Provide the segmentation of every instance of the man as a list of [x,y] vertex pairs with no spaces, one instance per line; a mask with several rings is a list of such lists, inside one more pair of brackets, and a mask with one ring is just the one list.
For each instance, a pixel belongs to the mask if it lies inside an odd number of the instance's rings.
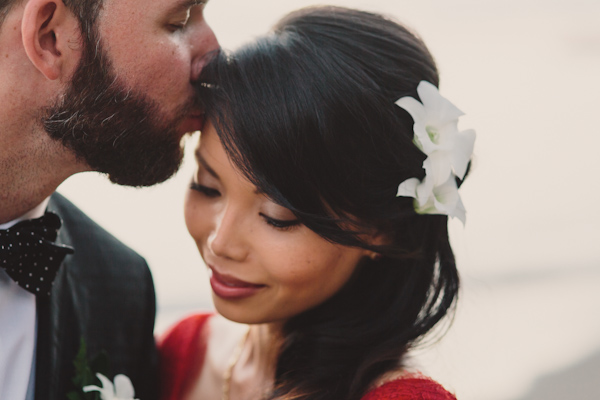
[[[106,354],[109,366],[103,370],[111,380],[117,374],[128,375],[140,400],[156,398],[156,356],[152,334],[155,308],[153,283],[145,261],[88,219],[68,201],[53,192],[70,175],[84,171],[101,171],[117,184],[146,187],[165,180],[176,171],[182,159],[181,139],[184,133],[201,128],[201,113],[194,102],[192,85],[209,54],[217,48],[217,41],[203,17],[204,0],[0,0],[0,400],[85,398],[81,389],[87,372],[95,373],[93,360],[97,355]],[[55,244],[57,218],[45,211],[57,213],[63,222]],[[53,275],[47,269],[59,268],[53,286],[43,286]],[[36,238],[29,251],[30,242],[21,241],[25,234]],[[27,260],[34,274],[20,267]]]

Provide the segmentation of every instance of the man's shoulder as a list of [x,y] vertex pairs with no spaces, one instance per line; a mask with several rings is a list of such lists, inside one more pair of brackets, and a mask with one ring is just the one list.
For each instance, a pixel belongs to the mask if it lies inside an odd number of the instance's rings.
[[63,222],[61,230],[61,236],[66,238],[67,244],[71,245],[76,249],[75,257],[85,257],[89,263],[94,258],[101,260],[111,259],[110,264],[117,265],[124,263],[130,264],[137,264],[146,266],[146,262],[140,255],[124,244],[94,221],[76,206],[62,195],[58,193],[54,193],[51,197],[48,209],[57,213]]

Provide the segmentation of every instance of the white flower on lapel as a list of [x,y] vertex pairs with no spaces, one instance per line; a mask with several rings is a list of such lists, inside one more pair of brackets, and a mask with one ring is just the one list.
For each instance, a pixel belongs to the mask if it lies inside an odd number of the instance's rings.
[[464,223],[466,218],[464,207],[458,193],[455,177],[464,178],[473,152],[475,137],[475,130],[458,131],[458,118],[464,114],[448,100],[441,96],[437,88],[429,82],[421,81],[417,88],[421,103],[412,97],[403,97],[396,101],[397,105],[407,111],[413,119],[414,143],[428,156],[423,163],[426,175],[422,182],[415,178],[408,179],[400,184],[398,188],[397,196],[410,197],[415,198],[415,210],[421,214],[443,214],[458,218]]
[[134,389],[130,379],[126,375],[120,374],[115,376],[114,381],[114,385],[105,375],[98,373],[96,375],[102,384],[102,388],[95,385],[91,385],[83,387],[83,391],[87,393],[93,391],[99,392],[102,400],[140,400],[134,398]]

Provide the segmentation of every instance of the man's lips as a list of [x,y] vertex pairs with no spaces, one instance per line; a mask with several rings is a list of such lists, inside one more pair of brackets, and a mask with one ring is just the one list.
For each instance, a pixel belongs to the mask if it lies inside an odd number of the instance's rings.
[[204,114],[191,114],[186,118],[184,119],[180,127],[180,131],[184,133],[192,132],[196,131],[201,130],[204,124]]

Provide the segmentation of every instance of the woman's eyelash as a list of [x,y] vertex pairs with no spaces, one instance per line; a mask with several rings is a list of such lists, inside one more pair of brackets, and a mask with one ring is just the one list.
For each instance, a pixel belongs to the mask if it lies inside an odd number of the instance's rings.
[[199,184],[193,181],[190,185],[190,189],[197,191],[206,196],[210,198],[214,198],[220,196],[220,192],[218,190],[202,185]]
[[260,216],[270,225],[277,229],[283,230],[287,230],[290,229],[295,226],[300,225],[300,220],[296,219],[290,220],[281,220],[270,217],[260,212]]
[[[282,230],[289,230],[295,226],[300,225],[301,221],[297,219],[287,220],[281,220],[270,217],[260,212],[260,216],[264,219],[266,223],[277,229]],[[210,198],[215,198],[220,196],[221,194],[218,190],[199,184],[195,182],[191,182],[190,189],[194,190]]]

